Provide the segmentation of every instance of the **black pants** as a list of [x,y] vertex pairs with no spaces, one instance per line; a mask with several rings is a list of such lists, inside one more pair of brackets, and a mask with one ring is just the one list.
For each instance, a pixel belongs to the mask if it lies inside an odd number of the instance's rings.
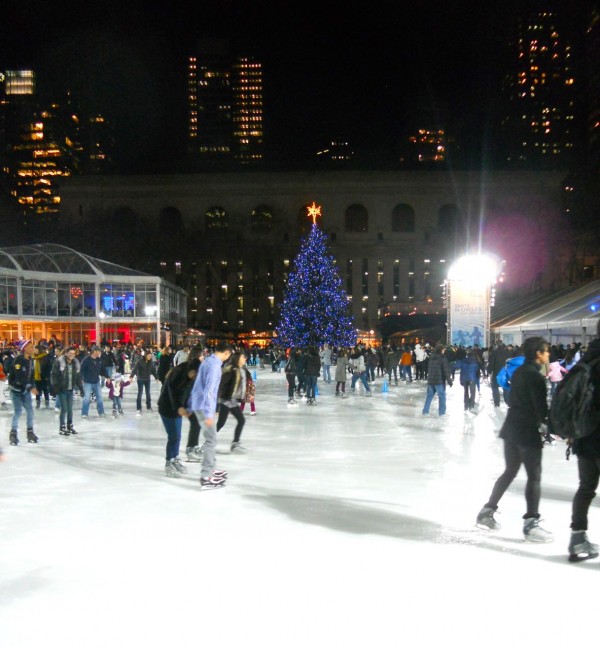
[[37,379],[35,382],[35,386],[38,392],[36,396],[36,400],[37,404],[40,404],[42,395],[43,394],[46,405],[50,404],[49,403],[49,393],[47,380],[45,378],[38,381]]
[[496,407],[500,407],[500,390],[497,381],[497,374],[492,372],[490,382],[492,390],[494,404]]
[[574,530],[587,530],[588,524],[588,512],[591,502],[596,494],[595,492],[599,482],[600,474],[600,458],[587,458],[578,456],[577,460],[578,464],[579,482],[579,486],[572,503],[572,517],[571,528]]
[[288,398],[291,399],[294,397],[295,383],[295,374],[293,373],[286,373],[286,377],[288,384]]
[[475,408],[475,402],[476,382],[469,382],[464,385],[464,410]]
[[541,492],[541,467],[542,449],[533,447],[517,445],[504,439],[505,472],[497,479],[488,502],[486,506],[496,509],[499,501],[516,476],[522,464],[526,465],[527,481],[525,491],[525,496],[527,507],[527,512],[523,518],[539,517],[539,504]]
[[245,418],[240,409],[239,405],[232,408],[220,403],[217,424],[216,428],[217,432],[224,426],[230,412],[237,419],[237,424],[235,429],[233,442],[236,443],[240,441],[241,435],[245,422]]
[[142,406],[142,397],[145,389],[146,401],[146,406],[149,411],[151,408],[150,381],[150,379],[144,380],[138,378],[137,382],[138,386],[138,393],[136,403],[137,411],[141,410]]
[[198,446],[199,441],[200,427],[197,417],[193,411],[189,417],[190,429],[189,427],[187,447],[194,447]]

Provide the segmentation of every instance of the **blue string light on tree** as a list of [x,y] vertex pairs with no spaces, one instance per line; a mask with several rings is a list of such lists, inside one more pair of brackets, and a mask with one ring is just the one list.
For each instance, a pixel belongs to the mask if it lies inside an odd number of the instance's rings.
[[285,290],[283,302],[280,306],[280,319],[276,329],[278,342],[286,346],[303,347],[327,343],[340,347],[348,347],[356,344],[356,331],[349,310],[347,295],[343,287],[334,258],[328,253],[326,237],[318,227],[317,218],[321,216],[321,207],[313,203],[306,210],[313,223],[309,235],[302,239],[300,250],[292,266]]

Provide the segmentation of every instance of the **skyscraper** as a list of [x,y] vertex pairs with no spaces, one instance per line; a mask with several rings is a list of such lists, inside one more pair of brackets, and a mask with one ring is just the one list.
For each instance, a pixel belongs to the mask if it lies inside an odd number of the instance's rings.
[[565,168],[572,154],[574,143],[575,98],[576,80],[574,76],[571,47],[558,23],[559,17],[557,13],[548,9],[535,9],[519,19],[516,37],[511,43],[512,66],[505,78],[504,88],[507,101],[507,109],[502,122],[507,162],[535,168]]
[[587,40],[588,89],[589,103],[587,133],[588,148],[591,167],[595,172],[600,172],[600,2],[595,2],[592,10],[586,35]]
[[207,165],[228,163],[253,164],[261,162],[263,158],[263,83],[261,63],[250,57],[232,55],[228,41],[220,39],[205,39],[199,42],[197,54],[188,59],[188,104],[189,108],[188,139],[188,150],[194,160]]

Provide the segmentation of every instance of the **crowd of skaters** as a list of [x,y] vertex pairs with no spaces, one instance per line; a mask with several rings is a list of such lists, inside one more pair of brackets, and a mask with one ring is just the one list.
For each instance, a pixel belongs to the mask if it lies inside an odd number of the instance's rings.
[[[142,416],[143,395],[148,413],[153,411],[150,389],[151,377],[161,383],[158,411],[167,435],[165,474],[174,478],[188,472],[179,459],[183,419],[189,420],[186,460],[201,463],[200,487],[210,489],[226,486],[227,472],[216,469],[215,455],[217,436],[231,414],[236,421],[231,452],[246,452],[241,443],[245,403],[251,403],[251,415],[255,415],[255,385],[247,366],[271,367],[273,372],[284,372],[288,383],[288,405],[297,406],[303,397],[308,405],[317,405],[317,382],[335,383],[335,396],[344,399],[362,384],[364,395],[370,398],[375,380],[384,380],[390,385],[423,381],[427,386],[422,414],[428,417],[434,397],[438,396],[438,415],[446,416],[446,387],[453,387],[457,374],[464,393],[464,412],[474,413],[481,381],[490,381],[495,408],[504,403],[510,407],[499,436],[504,440],[506,467],[477,518],[477,524],[494,530],[500,527],[494,516],[497,504],[523,464],[527,473],[524,538],[534,541],[552,541],[552,534],[540,526],[538,508],[541,492],[541,447],[553,438],[542,430],[556,386],[584,354],[600,354],[600,332],[588,351],[579,345],[550,345],[541,338],[528,339],[521,347],[499,343],[487,348],[421,343],[373,347],[361,344],[348,348],[336,348],[328,345],[300,348],[233,346],[223,341],[211,349],[186,345],[176,351],[168,345],[158,350],[143,345],[63,346],[56,340],[36,342],[23,340],[1,346],[0,378],[8,379],[8,393],[14,409],[9,443],[17,445],[19,420],[25,410],[28,442],[38,443],[34,427],[34,408],[55,408],[59,413],[59,435],[77,435],[73,421],[73,394],[82,395],[81,418],[87,418],[93,401],[99,417],[105,416],[102,388],[107,388],[114,418],[123,416],[123,390],[137,380],[136,416]],[[573,538],[569,549],[571,558],[597,556],[598,548],[587,539],[587,512],[600,478],[600,429],[596,442],[579,447],[580,485],[573,504]]]

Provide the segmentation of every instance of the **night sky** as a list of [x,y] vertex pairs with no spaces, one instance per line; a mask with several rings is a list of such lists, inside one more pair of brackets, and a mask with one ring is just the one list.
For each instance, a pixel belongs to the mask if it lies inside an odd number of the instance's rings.
[[[502,76],[508,62],[506,40],[515,24],[516,8],[535,2],[511,0],[381,1],[282,2],[257,0],[206,2],[175,1],[31,2],[4,0],[0,24],[0,69],[29,66],[37,70],[39,91],[53,93],[70,87],[82,110],[105,112],[114,126],[117,139],[116,156],[123,172],[176,170],[186,147],[186,60],[200,36],[230,37],[237,52],[254,54],[264,63],[265,89],[265,125],[268,161],[273,168],[307,164],[307,160],[332,137],[348,137],[364,167],[384,167],[396,161],[398,147],[419,114],[429,114],[459,140],[461,163],[477,167],[493,154]],[[568,26],[576,31],[586,13],[587,0],[569,3]]]

